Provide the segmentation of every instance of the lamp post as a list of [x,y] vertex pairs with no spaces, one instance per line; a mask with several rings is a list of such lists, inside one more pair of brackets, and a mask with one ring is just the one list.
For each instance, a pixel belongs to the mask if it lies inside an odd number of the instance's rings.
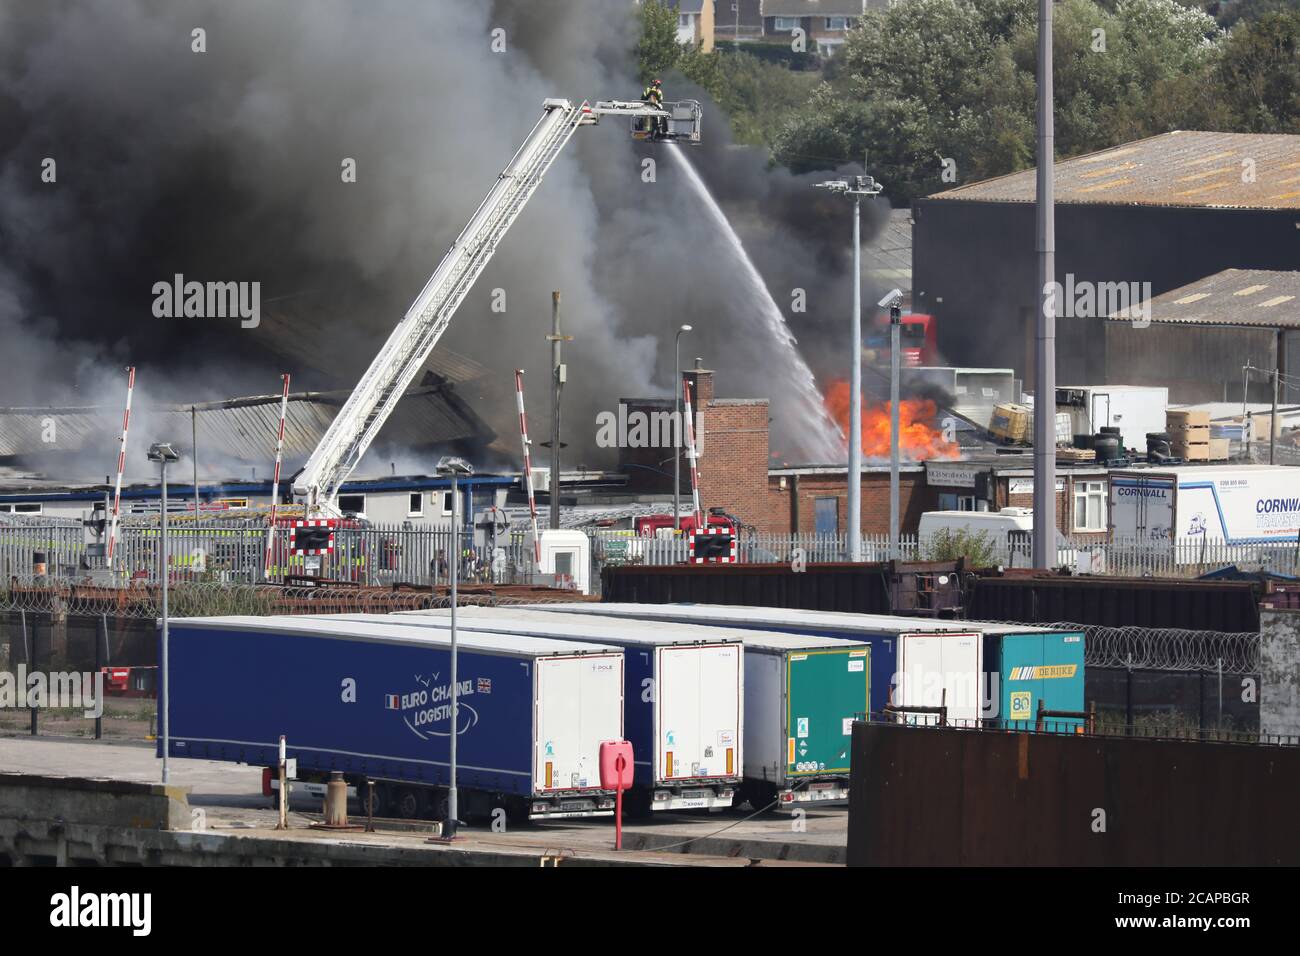
[[814,184],[816,188],[825,188],[834,193],[854,199],[853,232],[853,311],[851,337],[850,405],[848,479],[847,483],[848,511],[847,560],[856,562],[861,559],[861,294],[860,237],[860,205],[863,197],[876,197],[884,188],[870,176],[855,176],[852,183],[844,180],[837,180]]
[[1055,279],[1054,162],[1052,0],[1039,0],[1038,45],[1038,98],[1037,111],[1038,137],[1036,205],[1037,215],[1036,234],[1039,308],[1036,323],[1035,349],[1034,486],[1034,515],[1032,543],[1033,568],[1047,569],[1056,563],[1056,540],[1055,333],[1055,308],[1052,290]]
[[160,535],[159,550],[159,572],[161,580],[161,683],[162,713],[161,717],[163,753],[162,780],[163,785],[169,784],[170,703],[169,686],[169,635],[167,538],[168,530],[167,518],[168,500],[167,465],[179,460],[179,456],[170,443],[155,443],[148,449],[147,458],[160,464],[161,482]]
[[449,839],[455,838],[458,818],[457,795],[457,740],[459,731],[457,625],[456,617],[458,568],[460,553],[459,541],[460,519],[460,507],[458,479],[463,476],[467,477],[473,475],[473,468],[464,459],[456,457],[442,457],[437,466],[437,473],[441,476],[450,476],[453,501],[452,516],[452,560],[449,566],[450,590],[450,631],[451,649],[450,658],[451,702],[451,725],[449,739],[449,756],[450,772],[447,819],[444,824],[442,836]]
[[692,331],[692,325],[684,324],[679,327],[675,337],[675,357],[673,378],[675,402],[674,431],[675,436],[674,451],[674,531],[680,530],[680,474],[681,440],[684,430],[682,419],[681,398],[680,337],[685,333]]

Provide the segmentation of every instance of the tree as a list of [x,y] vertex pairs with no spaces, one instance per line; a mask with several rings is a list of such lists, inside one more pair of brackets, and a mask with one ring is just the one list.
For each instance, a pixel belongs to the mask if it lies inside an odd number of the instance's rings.
[[[895,202],[953,186],[944,170],[955,170],[957,184],[1015,171],[1033,164],[1036,144],[1037,0],[911,0],[867,16],[846,42],[841,76],[815,90],[804,113],[785,125],[773,143],[777,160],[803,172],[865,157],[870,171],[883,181]],[[1175,128],[1191,128],[1217,114],[1212,97],[1197,96],[1215,64],[1221,31],[1210,16],[1172,0],[1065,0],[1056,6],[1054,40],[1056,144],[1061,156],[1093,151]],[[1169,98],[1152,102],[1155,90]]]
[[666,72],[677,64],[684,51],[677,38],[677,9],[663,0],[642,0],[639,10],[640,36],[634,50],[639,66],[639,80],[644,84]]
[[1224,45],[1218,76],[1228,106],[1236,120],[1236,128],[1243,131],[1267,133],[1300,132],[1300,11],[1267,14],[1252,22],[1240,24],[1233,29]]
[[941,529],[928,537],[923,549],[926,561],[954,561],[963,558],[969,567],[979,568],[995,566],[1003,560],[997,540],[987,531]]

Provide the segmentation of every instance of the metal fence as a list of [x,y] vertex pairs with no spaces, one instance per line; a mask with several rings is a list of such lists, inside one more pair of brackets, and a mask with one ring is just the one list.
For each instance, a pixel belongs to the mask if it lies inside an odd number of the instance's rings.
[[[264,519],[182,522],[168,528],[167,561],[172,579],[231,583],[286,582],[304,576],[368,585],[447,584],[452,547],[450,530],[401,524],[335,529],[333,549],[319,556],[293,552],[290,528],[277,528],[273,535],[269,567],[266,561],[267,532]],[[1190,537],[1171,542],[1129,539],[1101,540],[1065,536],[1058,541],[1057,564],[1093,574],[1190,578],[1231,565],[1289,575],[1300,575],[1300,542],[1236,544]],[[104,545],[93,543],[80,520],[0,514],[0,574],[27,576],[41,563],[50,577],[67,580],[105,572]],[[473,534],[462,534],[458,573],[461,580],[488,583],[527,583],[536,572],[524,530],[513,530],[477,546]],[[689,544],[685,536],[643,537],[632,531],[593,529],[586,532],[591,545],[592,581],[597,581],[602,567],[617,565],[672,565],[689,560]],[[736,558],[739,563],[842,562],[848,558],[845,534],[768,534],[744,530],[737,538]],[[113,579],[157,581],[160,531],[153,520],[126,519],[118,531]],[[956,555],[913,534],[900,537],[899,560],[949,560]],[[1030,566],[1028,548],[1017,545],[987,550],[985,559],[1010,567]],[[862,536],[862,561],[886,561],[890,555],[887,535]]]
[[[329,553],[314,555],[294,552],[291,528],[277,528],[271,537],[270,561],[267,557],[268,534],[264,520],[245,520],[179,524],[167,529],[166,560],[170,580],[234,584],[287,583],[303,576],[370,586],[408,584],[426,586],[448,584],[452,556],[451,530],[390,524],[336,529]],[[43,573],[54,580],[158,581],[161,531],[153,522],[123,523],[118,532],[112,570],[109,574],[103,545],[87,540],[87,532],[79,520],[38,520],[0,516],[0,572],[6,579]],[[525,532],[516,530],[488,547],[477,546],[470,533],[461,534],[458,578],[467,583],[529,583],[535,570],[531,548],[525,547]]]
[[[798,556],[808,563],[848,561],[847,536],[840,534],[779,534],[742,532],[737,539],[736,558],[739,563],[789,563]],[[645,537],[634,532],[599,529],[586,531],[590,540],[592,557],[597,569],[606,565],[668,565],[686,562],[689,557],[689,542],[685,536]],[[886,535],[864,535],[861,539],[862,561],[883,561],[889,559],[889,541]],[[917,560],[920,552],[916,535],[905,535],[900,538],[900,560]]]

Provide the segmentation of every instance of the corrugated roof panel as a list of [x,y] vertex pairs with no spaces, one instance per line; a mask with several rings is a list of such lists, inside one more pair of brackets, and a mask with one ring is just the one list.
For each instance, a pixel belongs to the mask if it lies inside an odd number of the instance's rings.
[[[1055,167],[1055,197],[1058,204],[1089,203],[1179,206],[1208,206],[1262,209],[1300,209],[1300,190],[1278,190],[1291,182],[1285,171],[1300,168],[1300,135],[1176,131],[1096,153],[1059,161]],[[1036,197],[1036,171],[1031,169],[937,193],[933,199],[1003,202],[1033,202]],[[1130,174],[1099,184],[1095,182],[1107,169]],[[1201,187],[1186,188],[1189,184],[1218,175],[1224,177]],[[1249,160],[1251,176],[1243,175]]]
[[[1151,322],[1289,329],[1300,329],[1300,271],[1248,270],[1228,269],[1153,298],[1149,304]],[[1130,321],[1132,316],[1117,312],[1108,317],[1113,321]]]

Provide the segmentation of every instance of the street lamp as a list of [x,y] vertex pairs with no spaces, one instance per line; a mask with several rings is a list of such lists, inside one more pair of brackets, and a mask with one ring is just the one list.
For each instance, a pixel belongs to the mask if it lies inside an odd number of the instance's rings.
[[1033,567],[1044,569],[1056,564],[1056,460],[1055,456],[1056,332],[1055,309],[1051,294],[1051,285],[1055,280],[1054,156],[1052,0],[1039,0],[1036,207],[1036,245],[1039,306],[1035,332],[1035,410],[1033,448],[1034,462],[1034,518],[1032,544]]
[[163,750],[162,784],[169,784],[169,754],[170,732],[169,707],[169,668],[168,655],[169,633],[168,605],[167,518],[168,501],[167,464],[177,462],[180,457],[170,443],[153,443],[147,453],[148,460],[159,463],[161,475],[161,493],[159,559],[161,583],[161,659],[162,717],[161,721]]
[[459,538],[459,517],[460,507],[458,480],[462,476],[467,477],[473,475],[473,468],[463,458],[443,456],[436,467],[437,475],[451,478],[452,504],[452,559],[449,564],[451,656],[450,672],[451,686],[451,726],[449,750],[450,775],[447,818],[444,824],[443,837],[450,839],[455,837],[458,817],[457,796],[457,742],[459,726],[458,701],[458,665],[456,616],[458,567],[460,555]]
[[680,530],[680,473],[681,439],[684,432],[681,405],[682,390],[680,362],[680,339],[683,334],[692,331],[692,325],[684,324],[679,327],[675,337],[675,363],[673,379],[674,383],[675,432],[674,477],[674,531]]
[[851,359],[848,483],[848,561],[861,561],[860,533],[861,529],[861,283],[860,251],[860,205],[863,197],[871,198],[879,195],[883,187],[870,176],[854,176],[852,182],[837,180],[814,184],[816,188],[825,188],[836,194],[854,198],[853,237],[854,280],[853,287],[853,312],[850,355]]

